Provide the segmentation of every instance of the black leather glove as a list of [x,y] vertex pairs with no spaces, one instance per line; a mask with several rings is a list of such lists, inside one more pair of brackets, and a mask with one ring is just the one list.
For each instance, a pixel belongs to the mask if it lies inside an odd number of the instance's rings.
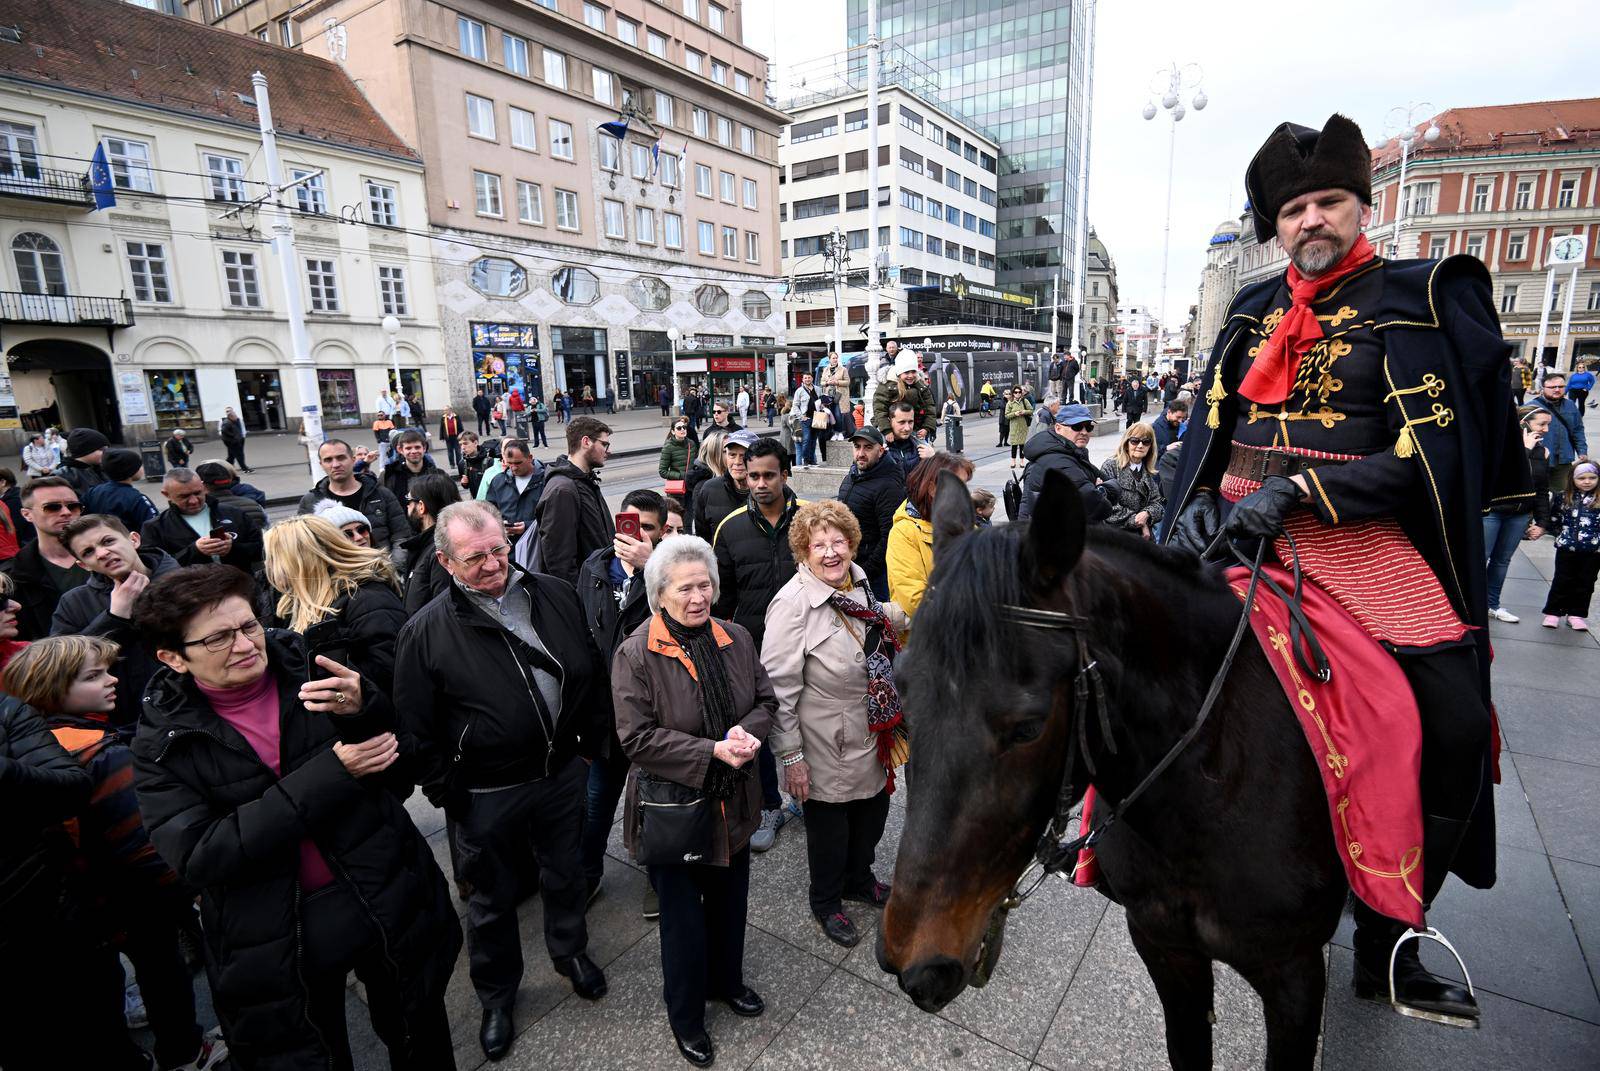
[[1174,521],[1165,545],[1188,550],[1203,557],[1222,525],[1216,492],[1209,490],[1202,490],[1195,493],[1190,502]]
[[1227,522],[1227,532],[1231,538],[1270,539],[1282,532],[1284,518],[1300,504],[1302,496],[1300,489],[1290,478],[1282,476],[1271,476],[1264,481],[1259,489],[1241,499],[1234,505]]

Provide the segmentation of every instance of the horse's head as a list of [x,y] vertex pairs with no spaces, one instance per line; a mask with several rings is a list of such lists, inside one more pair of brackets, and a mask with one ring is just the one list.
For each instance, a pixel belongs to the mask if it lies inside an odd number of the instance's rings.
[[1081,496],[1066,478],[1050,472],[1030,523],[973,531],[974,511],[965,485],[952,474],[942,475],[934,504],[935,564],[930,590],[915,618],[913,637],[897,673],[910,726],[915,783],[878,945],[879,964],[924,1011],[937,1011],[959,994],[979,967],[985,979],[999,952],[1000,906],[1027,865],[1057,804],[1064,772],[1079,648],[1070,632],[1031,629],[1017,620],[1016,608],[1068,610],[1064,583],[1083,553],[1087,525]]

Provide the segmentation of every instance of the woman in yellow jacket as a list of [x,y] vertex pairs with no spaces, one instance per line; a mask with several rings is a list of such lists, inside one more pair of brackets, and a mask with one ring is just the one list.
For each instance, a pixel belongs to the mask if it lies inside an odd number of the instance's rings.
[[941,451],[918,463],[908,475],[906,481],[907,499],[896,512],[887,540],[886,559],[890,600],[900,606],[908,617],[913,618],[925,592],[933,567],[933,530],[931,522],[932,505],[940,473],[951,471],[965,482],[970,481],[974,471],[973,463],[961,454]]

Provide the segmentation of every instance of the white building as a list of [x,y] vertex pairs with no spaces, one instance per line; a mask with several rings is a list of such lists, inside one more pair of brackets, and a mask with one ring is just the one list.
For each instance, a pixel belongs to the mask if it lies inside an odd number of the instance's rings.
[[1218,225],[1208,243],[1206,262],[1202,274],[1197,305],[1197,321],[1193,337],[1194,355],[1201,365],[1205,363],[1222,327],[1229,307],[1238,287],[1241,222],[1229,218]]
[[[0,432],[20,444],[22,431],[50,424],[94,426],[129,444],[177,428],[213,431],[226,406],[235,408],[252,431],[295,431],[303,404],[294,379],[282,274],[271,245],[268,213],[251,204],[267,190],[250,77],[258,69],[267,76],[286,178],[311,176],[291,195],[298,250],[293,274],[303,300],[326,428],[361,425],[391,378],[383,316],[399,317],[398,355],[405,387],[436,411],[447,399],[420,159],[390,129],[341,70],[328,61],[110,0],[0,0],[0,27],[16,26],[25,45],[0,48],[0,285],[0,335],[14,399],[0,398]],[[96,210],[90,160],[103,150],[116,204]]]
[[843,234],[850,255],[842,298],[845,349],[862,350],[869,319],[875,319],[885,337],[904,336],[915,349],[928,336],[938,349],[1049,349],[1048,334],[1037,331],[1040,315],[1033,300],[995,287],[997,145],[990,137],[895,80],[891,70],[880,85],[878,115],[878,248],[881,272],[876,317],[869,314],[868,273],[874,246],[868,228],[869,131],[865,89],[857,88],[860,78],[847,78],[785,104],[793,119],[779,145],[781,255],[792,289],[785,305],[788,343],[833,345],[835,316],[832,276],[826,253],[835,228]]
[[1163,346],[1162,328],[1155,310],[1148,306],[1137,304],[1120,304],[1118,308],[1115,336],[1119,344],[1118,370],[1126,373],[1155,370],[1160,363]]

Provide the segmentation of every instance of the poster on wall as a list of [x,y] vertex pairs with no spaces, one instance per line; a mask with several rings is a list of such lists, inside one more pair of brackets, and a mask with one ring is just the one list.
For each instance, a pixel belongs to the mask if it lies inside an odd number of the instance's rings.
[[614,367],[616,375],[616,394],[618,399],[624,401],[630,400],[632,395],[632,386],[630,362],[630,353],[626,350],[615,350],[614,355]]
[[21,426],[20,415],[10,374],[0,370],[0,430],[20,430]]
[[122,421],[126,424],[151,422],[151,412],[147,395],[140,381],[140,372],[131,370],[118,372],[118,398]]
[[505,394],[516,388],[524,398],[542,397],[544,393],[540,355],[533,352],[474,351],[474,369],[477,382],[491,394]]

